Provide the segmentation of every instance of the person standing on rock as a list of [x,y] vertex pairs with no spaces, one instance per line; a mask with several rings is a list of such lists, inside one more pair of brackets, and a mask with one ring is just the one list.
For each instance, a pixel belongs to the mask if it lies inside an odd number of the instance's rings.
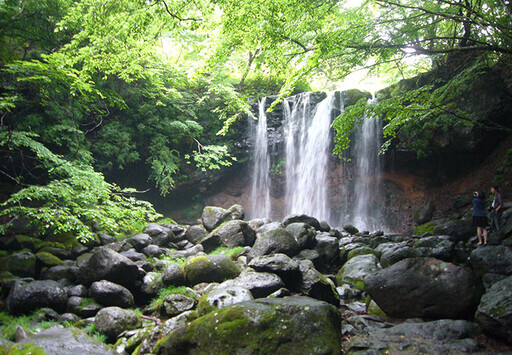
[[502,196],[497,186],[493,185],[490,189],[491,192],[494,196],[491,208],[490,216],[491,222],[491,231],[495,230],[500,233],[501,229],[501,218],[503,211],[503,203]]
[[477,192],[474,192],[473,197],[474,195],[473,202],[473,210],[472,214],[473,218],[473,224],[477,229],[478,245],[482,245],[482,234],[483,236],[483,244],[487,246],[487,239],[488,235],[486,227],[488,222],[485,210],[485,194],[482,190]]

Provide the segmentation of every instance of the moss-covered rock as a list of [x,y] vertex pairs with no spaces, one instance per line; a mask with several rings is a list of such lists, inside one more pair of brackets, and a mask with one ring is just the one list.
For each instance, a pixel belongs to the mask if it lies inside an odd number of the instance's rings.
[[36,253],[36,254],[37,259],[42,263],[42,265],[49,267],[63,265],[64,263],[61,259],[48,252],[43,251]]
[[234,354],[239,353],[250,354],[295,353],[299,350],[301,354],[340,354],[340,327],[341,321],[339,311],[333,306],[323,302],[303,297],[288,297],[281,299],[262,299],[240,303],[208,314],[195,320],[165,337],[157,344],[153,352],[158,355],[183,353],[220,354]]
[[33,253],[26,251],[28,252],[21,252],[10,255],[0,259],[0,271],[7,271],[15,275],[25,277],[34,277],[36,274],[36,257]]
[[434,222],[430,222],[428,223],[422,224],[415,227],[414,230],[414,234],[418,235],[422,235],[426,233],[434,234],[434,231],[438,224]]
[[356,256],[363,255],[367,255],[372,254],[376,256],[378,256],[378,252],[371,248],[370,247],[362,246],[363,247],[356,248],[349,251],[347,256],[347,260],[349,260]]
[[14,238],[22,249],[29,249],[34,252],[38,250],[42,247],[44,242],[41,239],[23,235],[16,235]]
[[240,270],[236,264],[228,257],[221,255],[210,255],[208,256],[198,256],[191,259],[184,265],[184,270],[187,281],[192,285],[204,282],[219,282],[236,277],[240,274]]
[[366,255],[362,255],[356,256],[349,260],[344,265],[339,271],[336,277],[337,284],[341,285],[345,283],[349,283],[352,284],[361,290],[364,290],[364,281],[366,277],[375,273],[379,271],[381,267],[376,256],[372,254],[368,254]]

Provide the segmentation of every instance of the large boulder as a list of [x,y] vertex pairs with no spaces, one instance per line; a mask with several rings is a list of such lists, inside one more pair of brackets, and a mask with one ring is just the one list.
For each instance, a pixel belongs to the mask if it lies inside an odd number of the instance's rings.
[[210,206],[206,206],[203,210],[201,217],[201,221],[204,227],[207,231],[211,231],[221,225],[224,221],[228,220],[230,216],[230,212],[228,210],[218,207]]
[[221,255],[210,255],[206,256],[197,256],[191,259],[185,264],[184,269],[186,279],[192,286],[203,282],[219,282],[236,277],[240,274],[240,270],[236,264],[228,257]]
[[280,253],[285,254],[291,257],[295,256],[300,251],[298,244],[293,236],[283,228],[278,228],[258,235],[252,248],[248,255],[249,259],[259,256]]
[[503,338],[512,343],[512,299],[511,295],[512,291],[512,276],[507,277],[509,278],[494,283],[486,293],[482,297],[476,313],[475,318],[482,326],[486,332],[493,336],[498,336]]
[[309,260],[299,260],[299,267],[302,275],[299,288],[300,292],[310,297],[327,302],[336,306],[339,306],[340,300],[334,284],[331,280],[323,275],[313,267],[313,263]]
[[164,270],[162,274],[162,278],[161,278],[163,286],[171,286],[169,285],[177,286],[181,286],[186,285],[186,281],[184,272],[182,267],[176,263],[172,263],[167,265]]
[[464,219],[462,220],[452,220],[444,222],[440,224],[435,227],[434,232],[437,235],[445,235],[450,236],[453,241],[456,242],[461,241],[465,242],[469,240],[475,233],[475,229],[472,225],[471,220]]
[[462,267],[433,258],[409,258],[394,264],[373,275],[368,276],[364,281],[365,288],[370,296],[388,316],[403,318],[413,318],[418,317],[434,319],[449,318],[459,318],[472,317],[477,306],[482,290],[480,282],[471,271]]
[[432,218],[435,210],[435,206],[433,202],[431,201],[417,210],[415,212],[413,217],[416,224],[419,225],[429,222]]
[[35,310],[45,307],[51,308],[58,312],[62,313],[65,311],[68,297],[66,292],[58,282],[51,280],[38,280],[26,284],[22,282],[16,282],[7,299],[7,305],[10,312],[14,314],[27,314]]
[[116,354],[116,352],[104,344],[93,339],[81,330],[73,327],[69,328],[65,328],[61,326],[54,326],[22,340],[18,343],[20,347],[30,344],[32,344],[44,350],[45,354],[60,355],[78,354],[83,355],[95,355],[99,354],[112,355]]
[[159,355],[185,353],[234,354],[273,354],[297,353],[299,349],[301,354],[339,354],[341,345],[340,332],[341,317],[338,310],[333,306],[323,302],[303,297],[291,297],[279,299],[261,299],[241,303],[209,313],[191,322],[185,327],[180,328],[162,339],[152,352]]
[[89,290],[90,296],[99,303],[105,306],[118,306],[124,308],[126,308],[134,306],[134,298],[132,294],[129,290],[124,287],[106,280],[102,280],[93,283]]
[[364,255],[359,255],[348,260],[338,272],[336,278],[337,284],[340,285],[347,283],[352,284],[361,290],[364,290],[364,281],[367,277],[376,273],[381,269],[381,267],[376,256],[372,254],[368,254]]
[[[208,304],[211,308],[215,309],[219,309],[234,305],[235,304],[247,301],[253,300],[252,293],[247,289],[243,287],[237,286],[230,286],[228,287],[219,287],[209,293],[203,297],[203,303]],[[203,306],[202,308],[204,309],[208,308]],[[198,311],[201,313],[201,310]]]
[[[163,247],[168,247],[169,243],[176,242],[178,238],[176,238],[175,234],[171,228],[157,224],[151,223],[146,228],[144,232],[152,238],[154,244]],[[142,250],[143,248],[139,249]]]
[[298,261],[292,259],[284,254],[277,253],[277,254],[259,256],[251,260],[248,265],[255,270],[261,272],[270,272],[276,274],[285,282],[288,287],[295,287],[301,282],[301,273]]
[[124,240],[126,242],[133,246],[134,249],[139,252],[143,250],[144,248],[153,243],[153,239],[147,234],[137,234]]
[[83,263],[79,263],[78,281],[83,284],[88,285],[95,281],[105,280],[113,282],[132,289],[143,277],[145,272],[141,269],[135,263],[124,256],[106,247],[101,247],[94,252],[90,257],[83,260]]
[[25,277],[35,277],[36,271],[36,256],[31,252],[26,251],[12,254],[7,256],[0,259],[0,271],[6,271],[18,276]]
[[320,223],[316,218],[302,214],[292,214],[290,215],[289,215],[284,218],[282,223],[285,227],[292,223],[305,223],[311,226],[317,230],[320,230]]
[[382,254],[380,258],[380,263],[383,267],[387,267],[407,258],[418,257],[419,255],[419,251],[411,247],[402,245],[397,245],[394,247],[384,249],[386,250]]
[[192,225],[186,230],[185,234],[185,238],[192,243],[195,244],[199,242],[202,239],[208,234],[208,231],[201,225]]
[[164,308],[167,316],[172,317],[176,316],[186,311],[192,310],[197,302],[192,298],[182,294],[172,294],[165,297],[163,303]]
[[256,236],[255,232],[248,224],[248,223],[241,220],[233,220],[227,222],[214,232],[219,236],[221,243],[225,246],[229,248],[233,248],[239,246],[253,246]]
[[315,229],[308,224],[304,223],[296,222],[297,223],[292,223],[286,226],[286,230],[291,233],[296,240],[299,245],[300,249],[313,248],[315,244]]
[[283,281],[276,275],[272,273],[262,272],[256,272],[248,268],[243,271],[237,278],[223,282],[219,286],[219,288],[226,288],[235,286],[242,287],[249,290],[255,298],[265,297],[285,286],[284,285]]
[[328,272],[340,265],[339,244],[337,238],[333,237],[326,233],[323,233],[316,236],[315,239],[316,242],[315,249],[319,254],[321,263],[321,267],[319,270],[323,272]]
[[470,261],[476,273],[482,275],[488,273],[511,275],[512,273],[512,248],[504,246],[486,246],[477,248],[470,253]]
[[141,320],[137,313],[133,311],[124,309],[117,307],[107,307],[98,312],[95,317],[95,323],[96,329],[107,336],[110,340],[114,340],[121,333],[126,330],[130,330],[135,329],[141,326]]
[[463,320],[438,320],[427,322],[407,322],[391,327],[387,327],[375,330],[366,335],[358,335],[350,337],[343,345],[344,353],[349,354],[359,353],[372,354],[398,354],[402,353],[413,354],[449,354],[472,353],[480,350],[479,344],[474,338],[478,333],[478,328],[475,323]]
[[451,240],[449,236],[431,236],[422,238],[415,242],[413,246],[418,254],[418,256],[425,257],[433,257],[442,260],[447,261],[451,261],[454,259],[455,243]]

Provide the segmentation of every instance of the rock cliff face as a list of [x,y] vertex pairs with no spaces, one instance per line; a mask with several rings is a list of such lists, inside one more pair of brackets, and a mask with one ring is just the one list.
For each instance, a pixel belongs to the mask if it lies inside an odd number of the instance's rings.
[[[380,206],[383,230],[398,232],[410,231],[415,225],[413,218],[415,211],[430,203],[434,205],[433,218],[444,217],[448,214],[456,214],[452,199],[457,195],[471,194],[474,190],[487,190],[501,168],[507,152],[512,146],[510,135],[512,124],[512,87],[503,70],[490,69],[475,80],[470,87],[466,88],[454,99],[458,105],[472,113],[471,119],[477,123],[473,126],[459,125],[452,129],[436,132],[430,144],[428,155],[420,159],[409,147],[412,138],[400,135],[391,149],[382,156],[383,171],[380,177],[381,189],[380,197],[371,203]],[[216,182],[203,191],[203,195],[195,197],[196,210],[200,211],[203,205],[215,205],[228,207],[236,203],[246,206],[251,206],[251,177],[253,170],[250,154],[252,146],[250,126],[250,120],[241,121],[237,129],[241,138],[239,147],[241,163],[231,169],[223,176],[213,178]],[[354,166],[331,155],[329,159],[328,185],[330,193],[328,198],[331,211],[339,216],[336,224],[343,225],[343,214],[353,207],[350,203],[355,187],[353,174]],[[275,109],[267,115],[268,133],[268,148],[272,161],[280,161],[284,150],[283,105],[277,105]],[[285,179],[281,166],[271,170],[271,201],[275,211],[284,211],[284,187]],[[434,74],[429,74],[404,81],[395,86],[377,93],[380,98],[390,97],[397,92],[416,88],[432,80]],[[364,97],[369,98],[369,93],[353,90],[337,93],[332,118],[341,112],[342,105],[349,106]],[[312,93],[311,100],[318,102],[325,98],[325,93]],[[179,219],[186,219],[195,216],[172,215]],[[268,97],[267,106],[271,104],[273,97]],[[482,124],[496,129],[483,129]],[[274,217],[283,218],[278,212]],[[253,111],[257,112],[256,104]]]

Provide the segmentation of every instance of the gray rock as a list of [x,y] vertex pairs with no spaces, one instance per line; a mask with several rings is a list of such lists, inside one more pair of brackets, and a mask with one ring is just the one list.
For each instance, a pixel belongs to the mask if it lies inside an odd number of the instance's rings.
[[94,317],[103,307],[96,302],[92,300],[86,298],[75,296],[71,296],[68,300],[66,308],[66,311],[77,315],[82,318]]
[[315,268],[322,268],[322,261],[320,257],[320,255],[316,250],[310,249],[304,249],[297,255],[292,258],[295,260],[299,260],[297,261],[304,260],[308,260],[312,262]]
[[105,233],[98,233],[98,239],[100,240],[100,244],[102,245],[106,245],[112,243],[113,243],[117,240],[115,238]]
[[427,204],[416,211],[415,210],[414,217],[413,217],[416,224],[419,225],[429,222],[432,218],[435,210],[435,204],[431,201],[427,203]]
[[266,223],[261,226],[257,228],[256,232],[259,234],[262,234],[266,232],[274,230],[283,228],[282,224],[278,222],[268,222],[270,223]]
[[79,355],[115,354],[115,352],[106,345],[91,338],[83,331],[73,327],[67,328],[60,326],[55,326],[42,331],[35,335],[29,336],[18,343],[20,347],[22,347],[28,344],[32,344],[43,349],[45,353],[55,355],[65,355],[74,354]]
[[200,244],[198,244],[193,247],[185,250],[166,250],[165,254],[174,259],[187,259],[200,253],[204,251],[204,247]]
[[233,248],[239,246],[253,246],[256,236],[255,231],[245,222],[241,220],[233,220],[227,222],[214,233],[220,238],[221,243],[225,246],[229,248]]
[[159,246],[155,245],[148,245],[147,247],[142,250],[142,252],[145,256],[150,257],[160,257],[163,253],[163,252]]
[[52,280],[38,280],[26,284],[22,282],[16,282],[7,299],[7,307],[12,314],[27,314],[35,310],[45,307],[51,308],[58,312],[62,313],[66,309],[67,299],[67,293],[60,285],[60,284]]
[[316,218],[302,214],[301,215],[297,214],[293,214],[289,215],[284,218],[282,223],[285,227],[292,223],[305,223],[311,226],[317,230],[320,230],[320,224],[318,220]]
[[366,255],[361,255],[354,257],[345,263],[336,276],[336,281],[339,286],[345,283],[348,283],[352,284],[361,290],[365,290],[364,281],[367,277],[376,273],[381,270],[381,267],[376,256],[372,254],[368,254]]
[[419,251],[411,247],[407,246],[401,246],[397,245],[393,248],[387,248],[385,252],[381,255],[380,259],[380,263],[383,267],[387,267],[396,263],[404,259],[416,257],[420,256]]
[[512,300],[511,296],[512,288],[512,276],[510,276],[505,279],[494,283],[491,287],[482,297],[475,316],[476,321],[481,324],[483,328],[489,335],[502,337],[510,343],[512,340],[512,320],[511,316],[512,312]]
[[278,253],[282,253],[292,257],[300,252],[299,246],[293,236],[283,228],[279,228],[274,230],[269,231],[257,236],[256,240],[248,256],[251,259],[258,256]]
[[230,354],[275,354],[297,353],[298,348],[301,354],[339,354],[341,345],[340,332],[340,314],[335,307],[324,302],[302,297],[288,297],[285,298],[260,299],[236,304],[208,314],[171,333],[160,341],[154,351],[156,355],[182,353],[184,348],[188,353],[199,353],[204,349],[208,349],[208,353],[215,354],[223,353]]
[[20,252],[9,255],[0,259],[0,271],[7,271],[15,275],[22,277],[35,277],[36,271],[36,263],[37,257],[31,252]]
[[168,319],[163,325],[162,336],[165,336],[178,329],[185,326],[188,322],[192,321],[197,318],[197,312],[193,311],[186,311],[175,317]]
[[335,268],[340,266],[340,262],[339,249],[338,239],[327,234],[318,234],[315,238],[316,242],[315,249],[319,254],[322,267],[318,270],[324,272],[329,272]]
[[40,278],[43,279],[48,279],[56,281],[63,279],[65,279],[71,282],[76,282],[76,276],[78,272],[78,267],[74,266],[64,265],[57,265],[42,271]]
[[236,204],[232,206],[228,209],[228,210],[230,214],[230,218],[234,220],[243,220],[245,217],[245,211],[241,205],[237,204]]
[[350,234],[354,235],[359,233],[359,231],[355,226],[348,224],[343,226],[343,230]]
[[133,248],[127,251],[120,252],[120,254],[126,257],[132,261],[134,262],[147,260],[146,259],[146,255],[142,253],[138,252],[134,249]]
[[456,242],[460,241],[467,242],[475,233],[475,231],[470,220],[450,220],[452,221],[447,221],[440,224],[435,227],[434,232],[437,235],[446,235],[451,237],[452,241]]
[[319,230],[323,232],[330,232],[331,230],[331,228],[327,221],[322,221],[320,222],[320,226]]
[[455,243],[451,240],[449,236],[431,236],[422,238],[415,242],[413,246],[419,255],[417,256],[428,257],[433,257],[445,261],[451,261],[454,259]]
[[270,272],[279,276],[289,287],[296,288],[300,284],[301,278],[301,274],[299,264],[297,261],[290,258],[284,254],[276,253],[278,254],[259,256],[251,260],[248,265],[255,270],[259,272]]
[[253,300],[252,293],[247,289],[243,287],[237,286],[232,286],[230,287],[219,287],[209,293],[206,297],[206,302],[212,306],[219,309],[234,305],[235,304],[247,301]]
[[207,256],[197,256],[189,260],[184,266],[184,270],[186,278],[190,285],[195,285],[204,282],[219,282],[236,277],[240,274],[240,270],[236,264],[232,260],[225,256],[221,255],[209,255]]
[[302,276],[302,279],[300,285],[300,292],[310,297],[327,302],[336,306],[339,306],[340,302],[334,283],[315,269],[312,262],[308,260],[302,260],[298,262]]
[[135,329],[141,326],[141,320],[137,314],[133,311],[124,309],[117,307],[107,307],[98,312],[95,317],[95,321],[96,329],[106,335],[109,339],[113,340],[124,331],[128,330]]
[[90,256],[90,258],[84,260],[84,262],[79,264],[79,271],[77,279],[81,284],[88,285],[95,281],[105,280],[113,282],[132,289],[143,277],[145,272],[141,269],[132,261],[118,253],[106,247],[101,247]]
[[432,258],[410,258],[398,262],[374,275],[367,276],[364,281],[365,288],[371,297],[386,314],[393,317],[406,318],[420,317],[433,319],[448,318],[461,318],[470,317],[474,312],[478,303],[482,290],[480,282],[471,271],[459,266]]
[[140,291],[145,295],[151,297],[156,296],[159,290],[163,288],[163,285],[161,281],[161,276],[159,273],[155,272],[148,272],[144,277],[141,284]]
[[83,285],[76,285],[71,287],[70,286],[67,290],[67,293],[69,297],[75,296],[82,297],[86,297],[88,293],[88,288]]
[[143,250],[144,248],[153,243],[153,239],[147,234],[137,234],[133,236],[125,239],[125,243],[126,242],[132,245],[135,249],[135,250],[139,252]]
[[292,223],[286,226],[286,230],[291,233],[299,245],[299,249],[304,249],[313,248],[315,245],[315,232],[314,228],[309,225],[305,223]]
[[201,221],[204,227],[207,231],[211,231],[221,225],[224,221],[228,220],[230,216],[230,212],[228,210],[218,207],[210,206],[206,206],[203,210],[201,218]]
[[129,290],[124,287],[114,283],[104,280],[93,283],[89,290],[90,296],[94,299],[99,303],[105,306],[118,306],[122,308],[126,308],[134,306],[134,298],[132,294]]
[[207,230],[201,225],[194,225],[192,226],[191,226],[186,230],[185,237],[187,240],[194,244],[198,243],[198,242],[208,234]]
[[171,263],[165,268],[162,274],[162,284],[165,286],[181,286],[186,285],[185,275],[182,267],[177,264]]
[[349,284],[344,284],[335,288],[340,298],[345,300],[346,299],[352,299],[356,298],[361,295],[362,291],[358,289],[354,286]]
[[194,299],[190,297],[180,294],[172,294],[165,297],[163,304],[167,316],[172,317],[176,316],[186,311],[192,310],[196,303]]
[[504,246],[486,246],[477,248],[470,253],[470,261],[475,271],[479,276],[487,273],[491,273],[508,275],[512,275],[512,248]]
[[212,232],[209,234],[200,241],[201,245],[203,249],[206,253],[210,253],[221,246],[222,244],[221,240],[219,235],[214,232]]
[[262,272],[256,272],[250,269],[245,269],[239,276],[234,279],[225,281],[219,285],[219,288],[229,288],[234,286],[248,289],[255,298],[265,297],[285,286],[282,280],[276,275],[272,273]]
[[[152,243],[161,247],[168,247],[170,243],[177,242],[180,238],[176,238],[176,233],[168,226],[167,226],[152,223],[147,226],[145,231],[152,239]],[[178,233],[182,234],[184,229],[180,226],[176,226],[180,228],[174,230]]]

